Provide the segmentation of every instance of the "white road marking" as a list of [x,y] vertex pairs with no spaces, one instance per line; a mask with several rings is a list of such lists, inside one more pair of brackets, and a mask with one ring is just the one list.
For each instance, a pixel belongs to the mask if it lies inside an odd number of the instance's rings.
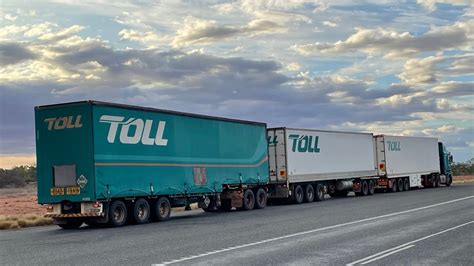
[[391,255],[402,251],[408,249],[412,247],[414,247],[414,245],[410,245],[392,251],[383,255],[376,257],[370,260],[366,261],[360,264],[364,265],[372,262],[383,258]]
[[370,263],[371,262],[382,258],[395,253],[399,251],[404,250],[404,247],[410,246],[414,246],[412,244],[419,242],[438,235],[448,232],[467,225],[474,223],[474,221],[470,221],[453,227],[433,234],[414,240],[395,247],[372,255],[359,260],[358,260],[345,265],[348,266],[352,266],[359,263],[364,264]]
[[276,241],[280,240],[313,233],[355,224],[389,217],[404,214],[418,211],[426,209],[444,205],[456,202],[469,199],[474,198],[474,195],[448,201],[431,205],[421,207],[398,212],[364,219],[330,226],[326,227],[309,230],[277,237],[263,240],[246,244],[225,248],[212,251],[196,255],[181,258],[169,261],[163,262],[159,264],[151,264],[154,265],[167,265],[181,262],[203,257],[216,254],[238,249],[245,248],[257,245]]

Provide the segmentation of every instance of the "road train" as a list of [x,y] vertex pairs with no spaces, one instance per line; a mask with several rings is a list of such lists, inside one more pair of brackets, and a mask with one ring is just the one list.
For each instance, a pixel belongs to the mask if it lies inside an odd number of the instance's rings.
[[38,203],[47,205],[47,217],[52,217],[57,225],[65,229],[79,228],[82,224],[120,226],[129,223],[143,223],[167,220],[173,207],[188,207],[195,203],[206,212],[263,209],[269,200],[283,200],[298,203],[322,201],[327,194],[333,197],[346,197],[350,191],[359,196],[373,195],[376,191],[395,192],[424,187],[436,187],[442,184],[449,186],[452,182],[451,164],[452,157],[443,144],[435,138],[406,137],[347,132],[285,128],[267,128],[265,123],[239,120],[95,101],[84,101],[35,107],[38,196]]

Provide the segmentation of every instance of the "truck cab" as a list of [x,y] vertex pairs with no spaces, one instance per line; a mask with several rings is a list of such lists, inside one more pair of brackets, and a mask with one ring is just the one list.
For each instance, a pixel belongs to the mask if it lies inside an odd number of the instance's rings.
[[450,186],[452,182],[452,168],[451,166],[453,162],[453,157],[449,151],[447,150],[445,145],[441,142],[438,143],[438,144],[440,163],[440,179],[441,183],[445,184],[448,186]]

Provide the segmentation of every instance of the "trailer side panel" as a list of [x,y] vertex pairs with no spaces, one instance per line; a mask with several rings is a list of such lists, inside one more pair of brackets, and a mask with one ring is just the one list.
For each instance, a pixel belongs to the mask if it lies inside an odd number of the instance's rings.
[[329,180],[360,177],[370,177],[376,175],[373,135],[369,134],[325,131],[297,129],[286,129],[284,142],[286,142],[287,169],[289,182],[302,182],[322,180]]
[[396,177],[412,175],[416,174],[421,175],[440,172],[438,142],[437,138],[417,137],[391,136],[383,136],[383,151],[377,152],[381,158],[378,158],[379,164],[385,159],[385,170],[380,173],[384,173],[389,177]]
[[118,197],[131,197],[139,195],[175,195],[180,196],[222,192],[224,184],[255,184],[268,182],[268,162],[265,124],[253,124],[187,116],[168,113],[100,105],[94,105],[94,152],[97,182],[95,187],[99,198]]

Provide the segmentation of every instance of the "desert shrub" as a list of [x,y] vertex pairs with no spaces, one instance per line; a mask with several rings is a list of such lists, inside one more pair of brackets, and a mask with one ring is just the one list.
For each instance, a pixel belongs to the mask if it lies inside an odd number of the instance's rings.
[[454,164],[452,168],[453,172],[453,175],[474,175],[474,164],[472,163],[473,159],[471,159],[471,160],[465,163],[458,163]]
[[21,227],[26,227],[28,223],[27,224],[27,220],[19,219],[17,222],[18,226]]
[[6,169],[0,168],[0,188],[5,187],[21,187],[26,185],[26,183],[36,181],[36,166],[18,166],[11,169]]
[[0,221],[0,230],[10,229],[15,226],[16,226],[16,222],[12,221]]

